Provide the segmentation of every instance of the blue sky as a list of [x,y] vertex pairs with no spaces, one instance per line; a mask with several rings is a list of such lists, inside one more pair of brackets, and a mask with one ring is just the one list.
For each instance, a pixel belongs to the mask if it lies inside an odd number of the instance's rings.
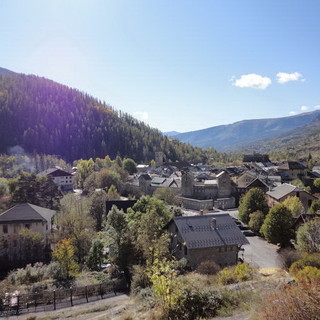
[[271,0],[267,1],[169,0],[136,0],[45,0],[0,0],[0,66],[18,72],[43,76],[86,92],[93,96],[105,101],[116,108],[129,113],[162,131],[190,131],[246,119],[279,117],[311,111],[320,108],[320,67],[319,58],[320,36],[320,1]]

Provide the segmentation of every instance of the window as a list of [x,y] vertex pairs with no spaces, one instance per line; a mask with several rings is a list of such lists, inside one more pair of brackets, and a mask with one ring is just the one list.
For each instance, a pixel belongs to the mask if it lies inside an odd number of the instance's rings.
[[8,248],[8,244],[7,240],[4,240],[3,242],[3,246],[4,248]]
[[13,247],[17,247],[17,240],[15,238],[13,241]]
[[8,233],[8,225],[3,225],[3,233]]
[[30,224],[25,224],[25,228],[28,229],[30,229]]

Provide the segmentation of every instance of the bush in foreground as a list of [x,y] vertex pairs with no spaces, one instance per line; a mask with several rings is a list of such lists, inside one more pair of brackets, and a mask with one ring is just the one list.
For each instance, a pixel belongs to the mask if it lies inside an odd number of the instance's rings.
[[290,284],[285,286],[279,290],[272,292],[268,292],[264,300],[264,304],[260,313],[259,319],[264,320],[292,320],[290,319],[299,320],[313,319],[315,320],[320,319],[320,281],[313,279],[312,284],[301,279],[297,284]]
[[243,263],[233,267],[227,267],[220,271],[218,275],[218,282],[223,285],[226,285],[236,283],[243,281],[246,281],[252,279],[253,275],[253,270],[249,265],[248,263]]
[[56,277],[59,271],[59,265],[54,262],[48,265],[38,262],[33,265],[29,264],[24,268],[21,268],[13,271],[9,274],[7,278],[12,284],[17,285],[27,285],[31,284],[45,280],[52,279]]
[[310,266],[311,267],[315,267],[319,269],[320,269],[320,254],[305,254],[302,258],[292,264],[289,270],[290,273],[294,275],[298,272],[306,267]]
[[211,260],[207,260],[209,261],[205,261],[201,262],[197,269],[197,272],[201,274],[213,275],[217,274],[220,270],[221,269],[219,265],[213,261]]

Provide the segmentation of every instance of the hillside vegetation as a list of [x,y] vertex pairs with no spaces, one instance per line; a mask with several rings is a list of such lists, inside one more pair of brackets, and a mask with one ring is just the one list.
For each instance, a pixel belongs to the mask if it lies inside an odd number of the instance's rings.
[[56,154],[69,162],[81,158],[87,159],[109,155],[112,159],[117,156],[133,158],[137,161],[148,161],[153,159],[156,151],[161,150],[164,154],[165,159],[173,161],[180,160],[203,162],[209,157],[219,160],[220,156],[214,149],[202,150],[166,137],[158,130],[152,128],[140,121],[125,113],[116,110],[105,103],[93,98],[87,94],[44,78],[31,75],[16,74],[5,69],[0,69],[0,153],[6,153],[10,147],[18,145],[23,147],[27,152],[42,154]]
[[185,143],[189,143],[194,146],[203,147],[213,147],[220,151],[234,151],[240,147],[245,147],[250,144],[276,138],[295,129],[308,124],[316,118],[320,111],[315,111],[294,116],[280,118],[245,120],[226,125],[222,125],[200,130],[177,134],[174,137]]
[[268,153],[272,158],[277,160],[288,159],[305,159],[310,152],[314,159],[320,159],[320,116],[313,120],[313,121],[303,126],[289,132],[276,139],[272,139],[256,144],[254,144],[249,147],[241,149],[241,152],[247,153],[258,152]]

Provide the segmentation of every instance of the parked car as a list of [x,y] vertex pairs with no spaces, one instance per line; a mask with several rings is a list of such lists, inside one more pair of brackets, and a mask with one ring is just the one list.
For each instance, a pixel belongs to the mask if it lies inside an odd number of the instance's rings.
[[242,230],[243,235],[247,236],[245,237],[255,236],[255,233],[247,228],[246,230]]

